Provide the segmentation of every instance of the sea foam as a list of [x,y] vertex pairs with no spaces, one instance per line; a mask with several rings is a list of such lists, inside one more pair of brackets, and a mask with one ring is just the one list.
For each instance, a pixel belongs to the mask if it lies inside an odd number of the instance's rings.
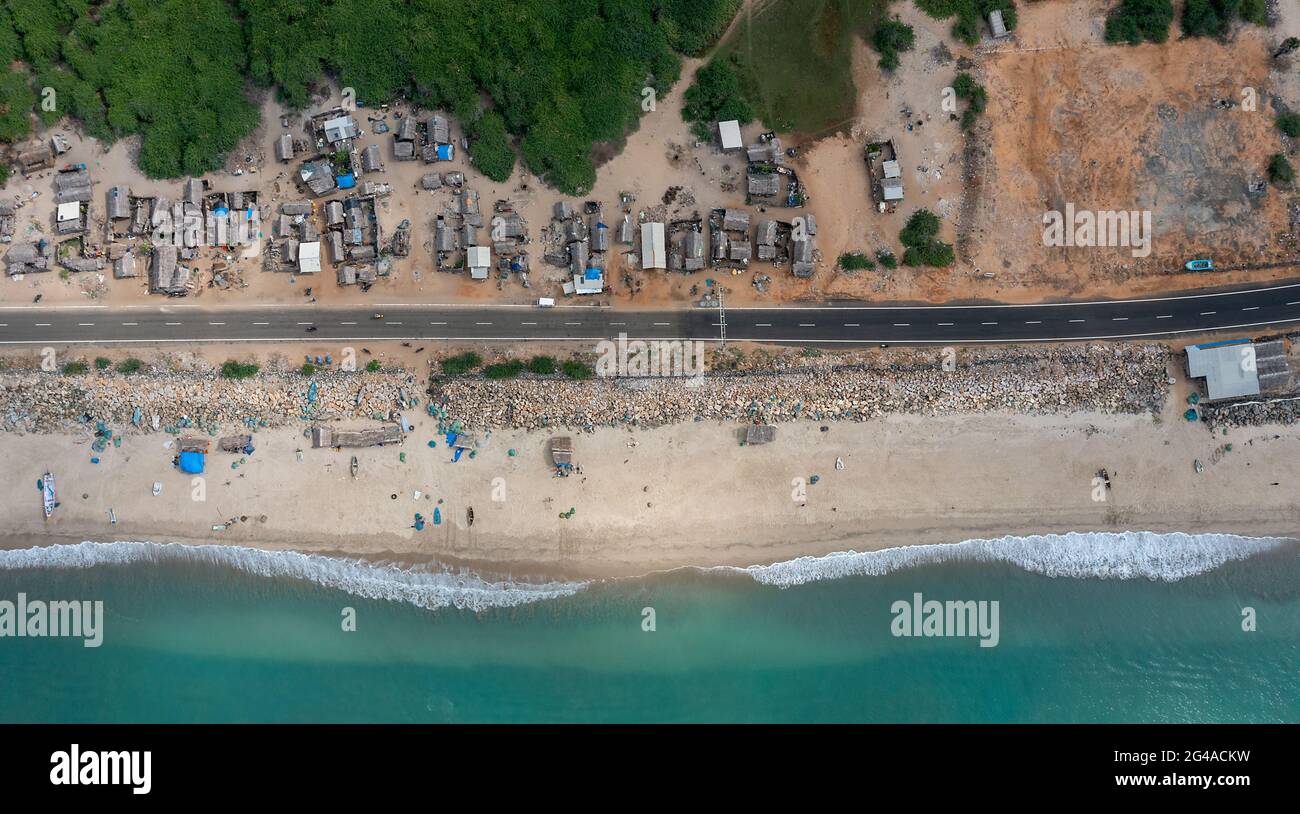
[[969,540],[960,543],[907,546],[866,552],[838,552],[818,557],[802,557],[769,565],[716,569],[743,572],[761,584],[785,587],[851,576],[881,575],[912,567],[956,561],[1009,563],[1044,576],[1072,578],[1133,579],[1173,582],[1213,570],[1230,561],[1241,560],[1295,541],[1288,538],[1255,538],[1224,534],[1200,534],[1137,532],[1072,532],[1064,534],[1033,535]]
[[33,568],[82,568],[139,563],[203,563],[224,566],[260,577],[282,577],[312,582],[327,588],[338,589],[362,598],[403,602],[427,609],[450,607],[475,611],[514,606],[571,595],[587,586],[585,582],[559,582],[535,583],[508,581],[491,582],[474,575],[410,568],[290,551],[272,551],[236,546],[117,541],[104,543],[86,541],[78,544],[63,544],[17,550],[0,550],[0,571]]

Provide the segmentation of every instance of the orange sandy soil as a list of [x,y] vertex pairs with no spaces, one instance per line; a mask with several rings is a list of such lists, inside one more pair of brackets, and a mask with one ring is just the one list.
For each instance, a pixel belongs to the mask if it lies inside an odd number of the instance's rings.
[[[1032,301],[1079,296],[1124,296],[1295,276],[1296,268],[1194,275],[1177,272],[1191,256],[1211,256],[1219,266],[1300,258],[1286,213],[1294,195],[1270,188],[1262,198],[1247,197],[1246,183],[1261,176],[1268,156],[1286,148],[1273,124],[1270,93],[1300,105],[1295,65],[1269,64],[1268,51],[1288,33],[1300,33],[1300,11],[1286,3],[1277,29],[1241,28],[1231,44],[1173,39],[1163,46],[1110,47],[1100,41],[1107,3],[1097,0],[1021,3],[1019,28],[1011,39],[967,48],[949,37],[950,21],[932,21],[907,1],[894,4],[893,12],[916,29],[916,46],[892,75],[881,75],[874,52],[859,42],[853,55],[858,116],[832,133],[782,134],[799,155],[787,161],[806,185],[817,224],[818,268],[813,280],[797,280],[784,268],[756,262],[740,275],[719,267],[688,275],[630,268],[613,243],[605,294],[584,301],[618,307],[690,307],[713,278],[733,306],[842,299]],[[263,271],[260,257],[234,258],[245,286],[224,290],[203,286],[187,300],[207,307],[238,307],[254,303],[302,303],[309,285],[321,306],[396,302],[525,303],[558,293],[566,271],[545,264],[541,233],[559,196],[519,166],[507,183],[494,184],[475,171],[458,148],[456,161],[437,165],[392,161],[392,134],[374,135],[365,108],[355,115],[365,134],[359,144],[382,143],[386,170],[366,177],[394,188],[379,210],[386,237],[407,217],[413,224],[412,252],[369,292],[337,286],[330,263],[315,278]],[[611,227],[621,220],[619,193],[633,192],[632,215],[678,218],[724,206],[744,208],[744,158],[695,141],[680,117],[682,96],[702,60],[687,60],[677,86],[621,145],[597,145],[602,159],[595,188],[584,199],[600,201]],[[455,202],[450,193],[417,190],[422,173],[463,170],[489,221],[495,200],[510,200],[529,222],[532,288],[524,289],[516,278],[473,283],[464,273],[435,273],[431,254],[432,218]],[[1151,209],[1156,229],[1152,256],[1138,261],[1124,249],[1048,249],[1041,246],[1042,214],[1069,201],[1080,209]],[[225,169],[206,176],[215,190],[258,190],[273,219],[281,202],[306,198],[293,182],[298,163],[281,165],[272,157],[284,110],[266,97],[261,128],[233,153]],[[922,206],[944,217],[944,239],[958,243],[958,262],[950,269],[839,273],[834,262],[841,252],[889,248],[901,254],[896,235],[911,213]],[[110,266],[102,275],[50,273],[0,281],[0,305],[43,303],[166,304],[146,291],[146,279],[112,280]],[[89,244],[106,247],[105,192],[113,184],[127,184],[136,193],[180,198],[180,182],[145,179],[134,166],[134,139],[106,147],[64,127],[74,146],[58,163],[87,162],[95,184]],[[892,137],[899,147],[907,198],[896,212],[879,213],[871,201],[862,145]],[[22,202],[15,241],[53,233],[52,171],[11,179],[0,193]],[[964,135],[941,102],[964,57],[974,62],[970,70],[989,91],[989,109],[971,136]],[[1217,108],[1216,99],[1240,100],[1244,85],[1258,89],[1258,112]],[[789,220],[802,210],[749,207],[755,216]],[[206,250],[194,265],[205,285],[218,251]],[[758,273],[771,276],[771,289],[760,294],[751,283]],[[747,144],[764,128],[754,123],[743,130]],[[301,117],[290,116],[288,131],[301,135]],[[672,205],[662,205],[666,190],[681,188]],[[308,113],[334,105],[337,95],[314,106]]]

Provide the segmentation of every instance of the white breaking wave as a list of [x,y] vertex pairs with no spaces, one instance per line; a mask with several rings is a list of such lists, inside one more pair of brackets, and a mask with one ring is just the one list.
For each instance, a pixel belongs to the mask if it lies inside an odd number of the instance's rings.
[[749,574],[757,583],[785,587],[851,576],[882,575],[911,567],[955,561],[1005,562],[1048,577],[1120,579],[1142,578],[1170,582],[1205,573],[1231,561],[1240,560],[1294,542],[1288,538],[1255,538],[1224,534],[1201,534],[1137,532],[1066,533],[969,540],[960,543],[907,546],[867,552],[838,552],[819,557],[802,557],[769,565],[717,569]]
[[362,598],[403,602],[429,609],[451,607],[476,611],[502,607],[513,607],[533,602],[572,595],[588,585],[584,582],[527,583],[523,582],[488,582],[477,576],[412,569],[292,551],[269,551],[247,547],[122,541],[105,543],[87,542],[15,550],[0,550],[0,571],[33,568],[85,568],[136,563],[195,562],[226,566],[260,577],[285,577],[312,582],[327,588],[338,589]]

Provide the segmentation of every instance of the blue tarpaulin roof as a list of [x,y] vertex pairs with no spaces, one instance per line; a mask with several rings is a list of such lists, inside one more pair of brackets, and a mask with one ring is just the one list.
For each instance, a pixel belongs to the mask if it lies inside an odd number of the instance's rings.
[[447,144],[440,144],[436,146],[437,159],[444,161],[449,161],[453,159],[454,148],[453,145]]
[[339,175],[337,179],[337,186],[341,189],[347,189],[355,187],[356,183],[355,176],[352,174]]
[[196,451],[184,451],[180,453],[179,464],[182,471],[191,474],[200,474],[204,472],[204,454]]
[[600,269],[594,268],[587,268],[585,275],[585,279],[590,280],[599,280],[601,276],[601,272]]

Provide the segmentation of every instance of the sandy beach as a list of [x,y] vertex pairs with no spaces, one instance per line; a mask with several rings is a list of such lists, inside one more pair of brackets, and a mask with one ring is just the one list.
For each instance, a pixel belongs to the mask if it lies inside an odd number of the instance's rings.
[[[580,474],[553,478],[546,449],[551,433],[500,431],[489,434],[475,456],[454,464],[431,419],[422,416],[404,446],[358,450],[359,477],[349,476],[350,450],[313,449],[297,429],[264,430],[254,437],[258,449],[236,470],[230,466],[242,456],[210,454],[202,501],[193,497],[197,485],[173,467],[165,433],[132,434],[93,465],[88,442],[57,435],[0,435],[0,455],[11,464],[0,473],[0,510],[9,521],[1,546],[26,547],[35,538],[46,542],[129,540],[229,544],[408,562],[433,560],[519,575],[620,576],[686,565],[751,565],[827,553],[1020,534],[1125,530],[1289,536],[1300,530],[1300,507],[1294,495],[1300,479],[1300,427],[1247,427],[1220,436],[1178,418],[1175,404],[1162,417],[1079,413],[1062,416],[998,415],[887,418],[864,423],[799,422],[780,425],[771,445],[740,447],[738,425],[702,422],[636,431],[608,428],[573,435]],[[43,521],[35,482],[46,469],[57,473],[62,504],[50,522]],[[415,531],[414,513],[430,518],[436,506],[443,522]],[[1104,468],[1112,481],[1109,491],[1093,479]],[[150,493],[155,480],[164,486],[157,498]]]

